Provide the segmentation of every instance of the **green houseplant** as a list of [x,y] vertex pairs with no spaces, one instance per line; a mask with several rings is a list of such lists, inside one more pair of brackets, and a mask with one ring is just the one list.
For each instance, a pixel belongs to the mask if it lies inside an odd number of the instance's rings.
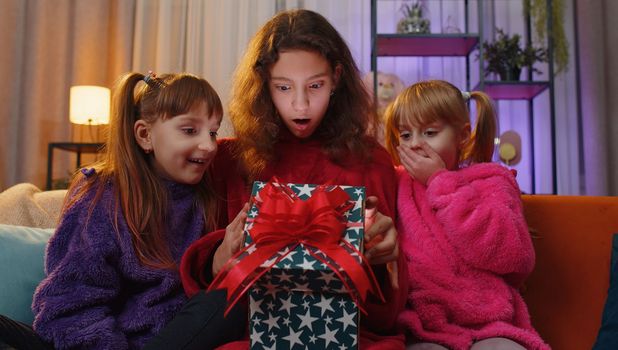
[[544,42],[547,34],[553,39],[553,58],[555,66],[555,73],[558,74],[567,70],[569,61],[569,45],[564,26],[564,16],[566,5],[564,0],[552,0],[551,7],[551,15],[552,21],[551,32],[547,33],[547,23],[548,18],[547,7],[547,0],[524,0],[524,16],[529,14],[533,25],[534,41],[538,43]]
[[403,4],[401,10],[404,16],[397,24],[397,33],[404,34],[426,34],[430,32],[430,21],[423,17],[423,5],[418,1],[412,4]]
[[547,62],[547,53],[546,49],[533,46],[529,44],[522,48],[520,43],[521,37],[518,33],[511,36],[507,34],[501,29],[497,29],[497,38],[492,42],[485,41],[482,45],[483,51],[483,58],[486,62],[485,73],[485,77],[492,73],[499,75],[501,80],[518,81],[522,68],[526,67],[536,73],[541,73],[538,69],[534,67],[534,63],[539,62]]

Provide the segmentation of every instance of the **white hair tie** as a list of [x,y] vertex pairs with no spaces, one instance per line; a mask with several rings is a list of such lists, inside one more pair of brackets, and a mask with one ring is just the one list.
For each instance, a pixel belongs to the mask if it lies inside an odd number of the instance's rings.
[[468,101],[471,97],[471,93],[467,91],[461,91],[461,94],[464,100],[464,101]]

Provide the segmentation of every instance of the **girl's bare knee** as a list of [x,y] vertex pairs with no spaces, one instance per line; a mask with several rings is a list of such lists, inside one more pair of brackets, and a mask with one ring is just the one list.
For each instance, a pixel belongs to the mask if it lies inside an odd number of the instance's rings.
[[441,345],[434,343],[417,343],[413,344],[408,344],[406,350],[447,350],[449,349]]
[[473,344],[470,350],[526,350],[526,348],[514,341],[506,338],[497,337],[495,338],[490,338],[482,340]]

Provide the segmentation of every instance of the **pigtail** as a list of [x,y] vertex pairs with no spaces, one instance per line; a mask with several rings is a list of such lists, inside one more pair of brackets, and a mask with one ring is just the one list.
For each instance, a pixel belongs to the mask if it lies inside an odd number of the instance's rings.
[[[116,85],[115,93],[112,98],[112,106],[116,122],[109,125],[118,125],[117,129],[111,129],[108,141],[110,149],[108,160],[116,188],[117,205],[121,206],[114,209],[114,218],[118,217],[118,212],[122,210],[131,235],[135,252],[140,261],[145,265],[157,268],[173,268],[175,265],[165,239],[164,228],[165,213],[166,193],[156,175],[150,168],[148,156],[135,141],[134,124],[140,118],[146,119],[157,118],[157,115],[143,115],[142,102],[146,99],[152,100],[159,95],[162,85],[146,82],[142,73],[129,73],[121,78]],[[139,82],[145,82],[142,86],[138,87]],[[116,221],[115,228],[119,231]]]
[[469,141],[464,148],[462,155],[464,160],[469,160],[475,163],[488,162],[492,160],[494,149],[494,140],[496,135],[497,123],[495,110],[491,98],[485,93],[478,91],[474,91],[470,93],[470,98],[475,99],[477,109],[476,124]]
[[[117,196],[124,212],[129,229],[132,233],[143,232],[145,224],[141,223],[153,214],[146,204],[154,201],[154,194],[150,191],[145,191],[145,187],[152,187],[153,180],[148,167],[146,156],[137,144],[133,132],[134,124],[139,118],[139,106],[135,99],[135,89],[138,83],[143,80],[144,75],[137,73],[130,73],[122,77],[117,83],[112,96],[112,116],[115,120],[111,120],[109,137],[107,141],[109,150],[106,154],[110,172],[116,186]],[[136,184],[134,179],[139,179],[143,184]]]
[[[139,109],[135,100],[134,93],[136,87],[139,82],[143,80],[144,75],[137,73],[130,73],[120,78],[116,84],[112,97],[112,109],[109,133],[107,140],[108,150],[106,153],[108,164],[112,165],[110,171],[114,172],[119,171],[124,172],[126,167],[118,161],[126,160],[132,167],[146,165],[138,158],[142,157],[139,147],[137,147],[133,132],[134,125],[138,118]],[[139,172],[136,169],[126,169],[129,171]]]
[[397,149],[397,147],[399,144],[399,133],[398,129],[397,122],[400,119],[397,112],[399,103],[398,102],[398,97],[387,106],[384,112],[385,132],[385,147],[390,155],[395,165],[400,165],[401,163]]
[[111,104],[110,122],[106,133],[104,151],[100,161],[94,163],[89,167],[94,168],[96,175],[86,177],[81,172],[77,172],[69,187],[70,199],[65,202],[64,210],[68,209],[87,193],[96,185],[97,189],[95,196],[90,209],[92,210],[100,198],[103,191],[103,185],[109,181],[113,180],[114,174],[119,165],[119,159],[127,159],[125,153],[132,150],[127,150],[125,146],[127,141],[127,134],[123,131],[128,129],[132,130],[135,119],[134,115],[135,107],[133,91],[136,85],[144,76],[138,73],[131,73],[123,76],[117,81],[113,90]]

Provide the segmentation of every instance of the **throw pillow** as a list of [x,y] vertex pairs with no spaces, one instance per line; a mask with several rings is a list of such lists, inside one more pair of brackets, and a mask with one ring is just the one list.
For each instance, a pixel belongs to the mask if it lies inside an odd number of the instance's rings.
[[41,191],[36,185],[28,183],[20,183],[0,192],[0,223],[4,224],[26,226],[30,227],[53,228],[57,226],[65,196],[68,190]]
[[31,310],[31,304],[34,291],[37,286],[44,277],[44,254],[46,244],[55,229],[46,229],[0,224],[0,314],[31,325],[34,317]]
[[618,234],[613,234],[610,273],[610,283],[607,297],[603,312],[601,325],[593,350],[603,350],[618,349]]

